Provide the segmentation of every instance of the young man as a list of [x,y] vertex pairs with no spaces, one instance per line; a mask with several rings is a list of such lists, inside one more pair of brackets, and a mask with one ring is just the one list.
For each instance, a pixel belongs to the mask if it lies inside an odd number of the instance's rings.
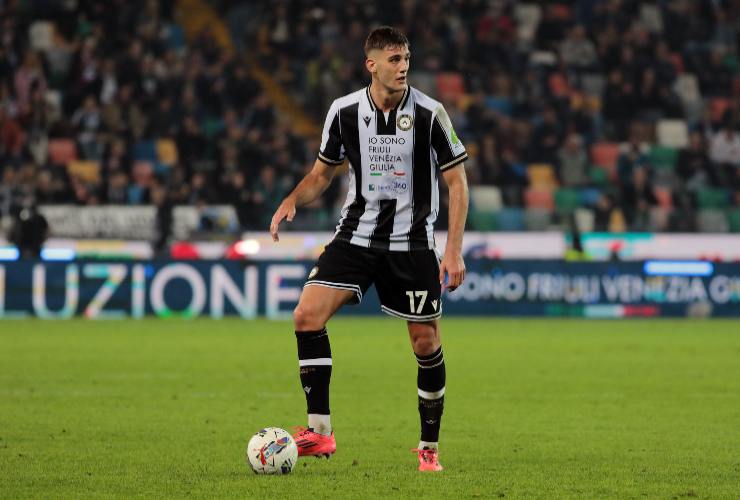
[[[330,183],[338,166],[349,159],[350,188],[335,235],[309,274],[294,315],[301,381],[307,400],[308,428],[295,436],[300,455],[330,456],[337,448],[330,421],[329,392],[332,358],[325,324],[344,303],[359,303],[370,284],[375,284],[383,311],[407,321],[411,343],[418,362],[418,397],[422,439],[417,450],[421,471],[442,471],[438,458],[438,441],[445,391],[445,365],[441,347],[438,319],[442,314],[441,293],[444,285],[452,291],[461,284],[466,274],[461,249],[468,202],[467,184],[463,162],[468,156],[441,104],[406,84],[410,56],[408,39],[399,30],[384,26],[372,31],[365,42],[366,66],[373,80],[369,86],[334,101],[325,120],[320,151],[314,167],[277,209],[270,228],[274,241],[278,241],[278,227],[283,219],[292,220],[297,208],[317,199]],[[449,227],[445,253],[440,263],[435,250],[433,228],[439,209],[438,177],[440,173],[449,187]]]

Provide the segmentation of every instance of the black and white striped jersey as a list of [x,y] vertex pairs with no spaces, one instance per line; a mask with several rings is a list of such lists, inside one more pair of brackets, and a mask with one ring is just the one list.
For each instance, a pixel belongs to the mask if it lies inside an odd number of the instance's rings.
[[384,114],[374,103],[367,87],[334,101],[326,117],[318,159],[329,165],[341,165],[346,157],[349,161],[349,189],[334,239],[365,247],[397,251],[434,249],[433,227],[439,211],[438,173],[461,164],[468,157],[464,146],[455,133],[448,115],[441,103],[409,86],[395,109]]

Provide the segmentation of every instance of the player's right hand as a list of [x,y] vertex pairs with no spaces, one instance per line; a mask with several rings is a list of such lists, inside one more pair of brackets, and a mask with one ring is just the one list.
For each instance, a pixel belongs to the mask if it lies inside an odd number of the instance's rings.
[[274,242],[279,242],[278,230],[279,226],[283,219],[287,219],[288,223],[292,221],[296,213],[295,201],[289,197],[284,199],[276,211],[272,218],[270,228],[270,233]]

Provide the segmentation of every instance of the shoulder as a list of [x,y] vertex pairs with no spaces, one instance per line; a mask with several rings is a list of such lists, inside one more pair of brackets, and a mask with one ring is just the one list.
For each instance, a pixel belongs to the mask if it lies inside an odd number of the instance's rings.
[[365,95],[365,89],[363,88],[356,91],[338,98],[333,101],[331,106],[330,111],[336,112],[343,108],[345,108],[353,105],[359,103],[360,99]]
[[424,93],[414,87],[410,87],[411,93],[411,97],[414,103],[431,111],[435,114],[439,112],[439,110],[444,110],[442,103],[436,100]]

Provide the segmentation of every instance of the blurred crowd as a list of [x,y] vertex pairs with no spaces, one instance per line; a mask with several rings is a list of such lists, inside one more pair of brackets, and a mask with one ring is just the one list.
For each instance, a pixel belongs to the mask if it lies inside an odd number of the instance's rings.
[[[545,211],[547,226],[568,221],[562,202],[575,195],[574,206],[589,209],[597,230],[708,230],[696,215],[702,208],[727,213],[740,205],[740,8],[730,0],[581,0],[524,3],[507,0],[302,1],[244,2],[225,0],[209,2],[230,28],[237,50],[233,53],[220,46],[209,29],[188,42],[177,21],[175,0],[78,1],[72,11],[62,1],[0,1],[1,34],[0,53],[0,209],[6,213],[31,198],[42,204],[232,204],[243,229],[264,229],[274,208],[314,162],[319,134],[298,134],[294,114],[279,112],[251,71],[257,64],[319,131],[331,100],[367,84],[362,46],[369,29],[383,23],[403,28],[411,42],[411,84],[442,99],[471,155],[467,168],[471,185],[496,188],[502,198],[496,211]],[[338,184],[310,209],[302,228],[330,228],[341,197]],[[613,146],[606,162],[595,156],[595,151],[609,150]],[[667,216],[655,220],[653,208],[663,208]],[[551,172],[551,178],[532,176],[534,172]],[[671,133],[661,139],[662,122]]]

